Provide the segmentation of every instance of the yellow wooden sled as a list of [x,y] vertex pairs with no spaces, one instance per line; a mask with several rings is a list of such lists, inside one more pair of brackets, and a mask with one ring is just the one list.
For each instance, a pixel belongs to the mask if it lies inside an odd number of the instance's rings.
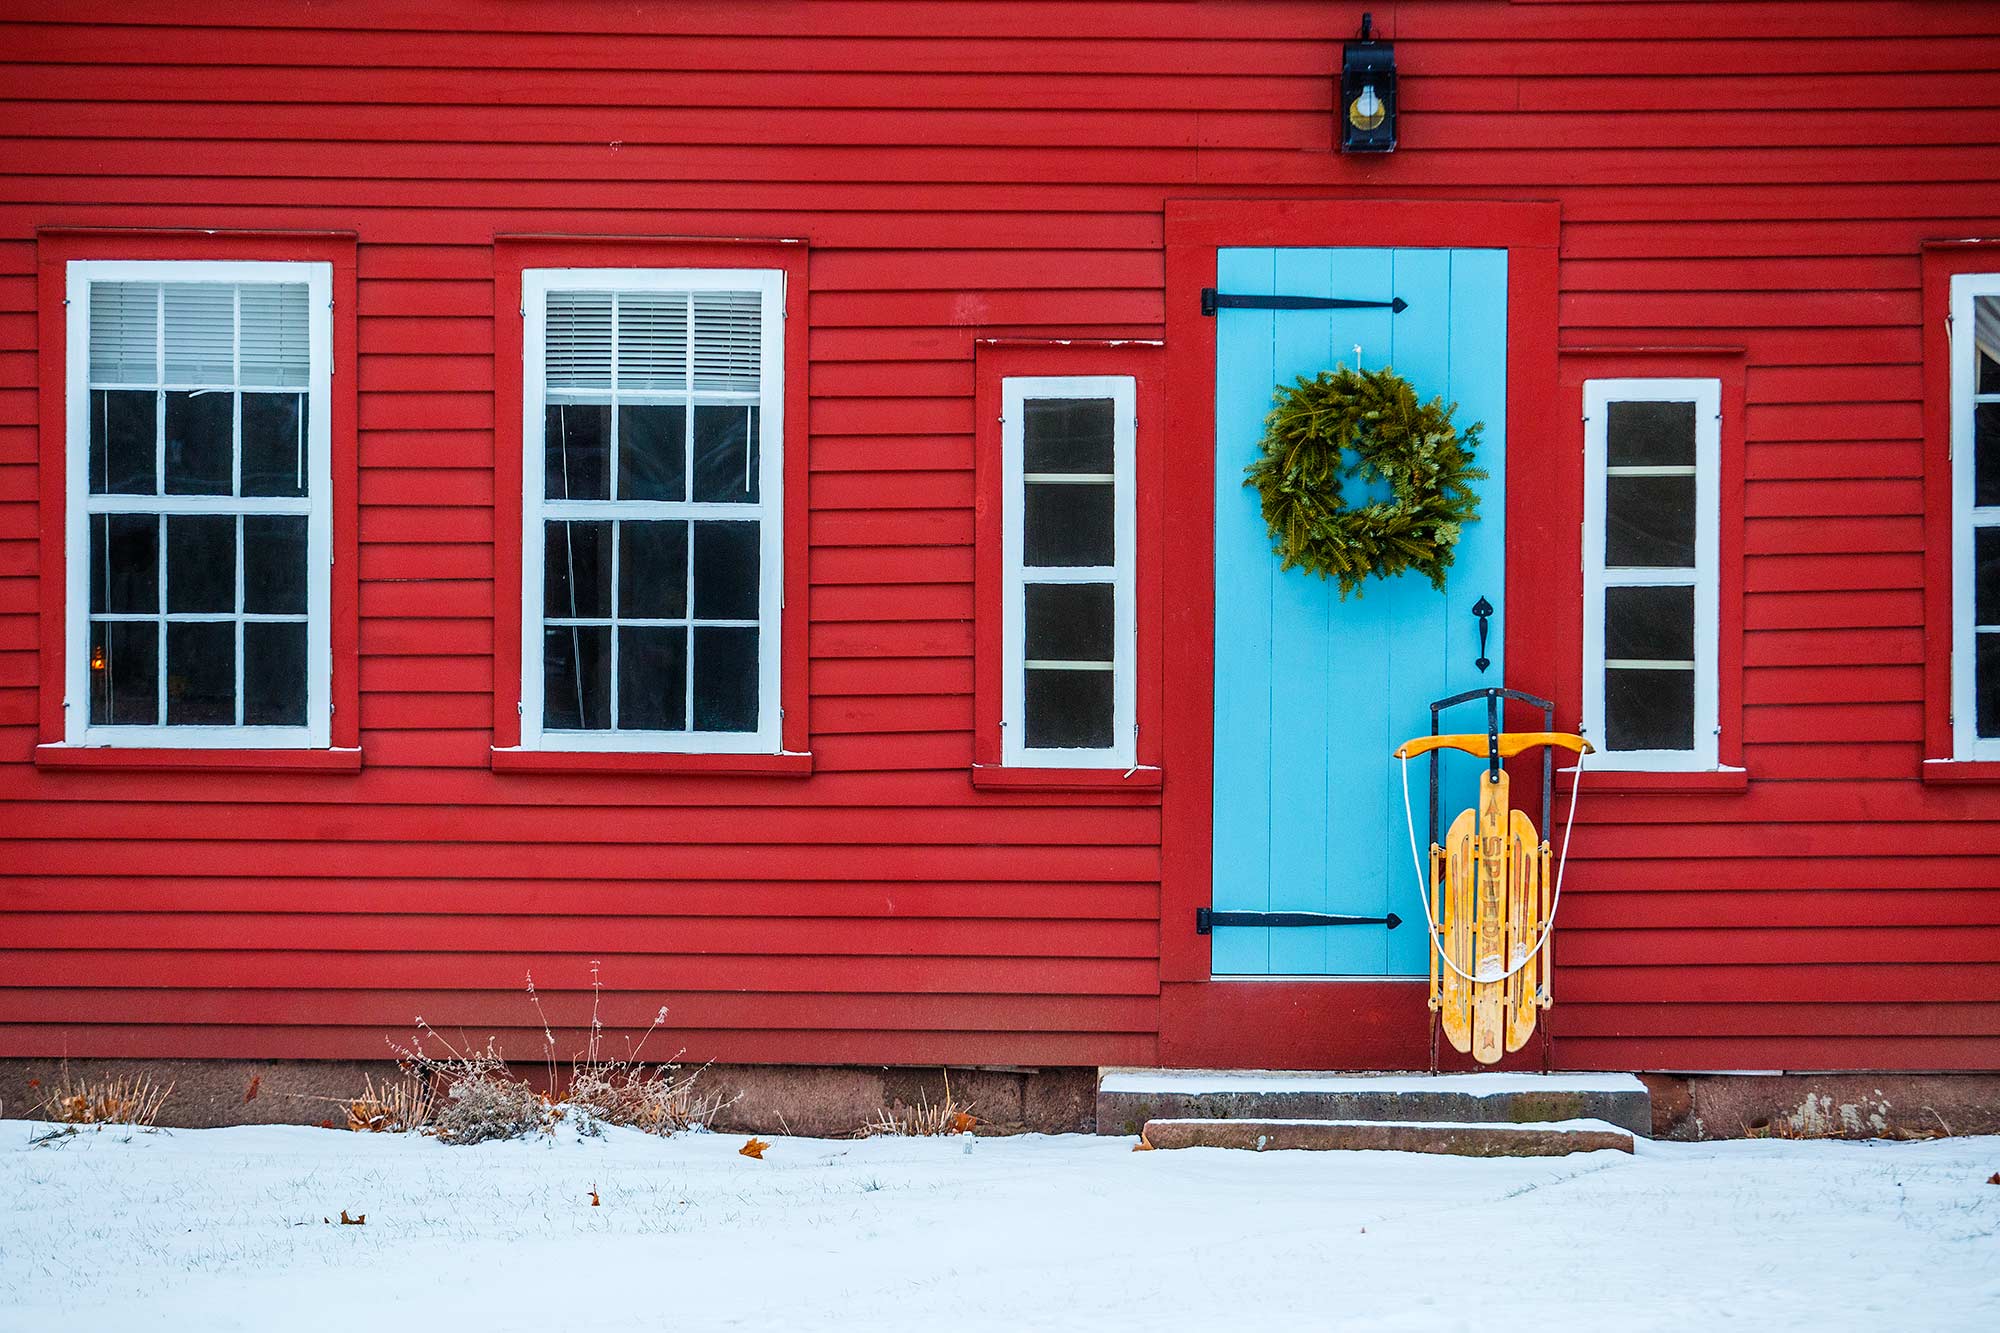
[[[1549,823],[1555,747],[1585,754],[1593,749],[1582,736],[1551,731],[1505,732],[1500,727],[1505,700],[1514,699],[1541,708],[1547,721],[1553,721],[1553,703],[1516,691],[1496,688],[1469,692],[1432,704],[1433,728],[1442,709],[1477,699],[1487,703],[1488,727],[1484,733],[1434,734],[1408,741],[1393,753],[1404,765],[1405,816],[1409,815],[1408,760],[1431,756],[1429,874],[1424,898],[1430,934],[1430,1006],[1452,1047],[1488,1065],[1523,1047],[1535,1031],[1538,1011],[1551,1005],[1548,945],[1560,888],[1560,873],[1551,878],[1551,847],[1526,812],[1512,807],[1510,776],[1500,764],[1529,750],[1543,747],[1542,824]],[[1460,811],[1441,840],[1438,833],[1439,753],[1450,748],[1487,759],[1476,806]],[[1410,824],[1412,857],[1417,858],[1413,817]]]

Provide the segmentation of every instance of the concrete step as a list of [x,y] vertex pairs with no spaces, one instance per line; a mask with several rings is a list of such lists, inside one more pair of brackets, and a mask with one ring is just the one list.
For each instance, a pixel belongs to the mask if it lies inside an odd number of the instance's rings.
[[1537,1157],[1606,1150],[1634,1152],[1634,1135],[1627,1130],[1596,1119],[1520,1124],[1337,1120],[1161,1118],[1144,1124],[1143,1141],[1157,1149],[1207,1147],[1252,1150],[1382,1150],[1478,1157]]
[[1134,1135],[1152,1120],[1213,1120],[1327,1121],[1506,1125],[1592,1119],[1644,1136],[1651,1133],[1650,1097],[1644,1084],[1631,1074],[1333,1074],[1302,1071],[1218,1071],[1116,1068],[1100,1070],[1095,1121],[1099,1134]]

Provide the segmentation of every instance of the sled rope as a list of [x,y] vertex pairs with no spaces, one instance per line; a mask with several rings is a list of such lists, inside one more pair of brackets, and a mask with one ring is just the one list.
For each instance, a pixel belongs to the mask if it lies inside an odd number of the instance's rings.
[[1401,758],[1402,784],[1409,844],[1425,921],[1434,952],[1452,972],[1470,984],[1488,984],[1502,982],[1516,975],[1540,956],[1553,929],[1558,912],[1583,764],[1583,752],[1578,750],[1570,795],[1571,799],[1564,823],[1564,834],[1548,919],[1534,945],[1518,963],[1500,974],[1475,975],[1460,968],[1443,945],[1441,928],[1432,910],[1429,883],[1414,833],[1414,820],[1408,780],[1409,757]]

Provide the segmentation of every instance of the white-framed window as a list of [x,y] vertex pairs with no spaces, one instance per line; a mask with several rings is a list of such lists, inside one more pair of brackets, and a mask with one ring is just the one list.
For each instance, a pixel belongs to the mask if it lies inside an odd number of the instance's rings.
[[1585,381],[1584,630],[1583,729],[1598,749],[1592,767],[1640,771],[1711,770],[1718,766],[1718,576],[1720,381],[1712,379],[1602,379]]
[[323,748],[330,744],[331,465],[330,460],[331,266],[321,262],[91,261],[67,264],[66,744],[164,747]]
[[1970,760],[2000,760],[2000,273],[1953,275],[1950,299],[1951,357],[1950,386],[1953,540],[1953,710],[1954,757]]
[[1003,557],[1003,636],[1002,763],[1017,766],[1131,768],[1136,761],[1135,610],[1136,478],[1136,381],[1130,376],[1010,377],[1002,379]]
[[524,272],[522,739],[523,748],[708,753],[776,753],[780,748],[780,627],[782,591],[783,272],[774,269],[531,269]]

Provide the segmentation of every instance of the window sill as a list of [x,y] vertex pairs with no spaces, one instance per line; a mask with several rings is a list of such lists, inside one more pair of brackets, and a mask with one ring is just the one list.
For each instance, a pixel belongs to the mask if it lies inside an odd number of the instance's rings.
[[360,748],[294,750],[212,749],[157,747],[77,746],[62,744],[42,744],[34,749],[34,762],[38,768],[64,770],[149,771],[296,772],[355,773],[363,768]]
[[2000,761],[1977,760],[1928,759],[1920,765],[1923,783],[1934,785],[2000,785]]
[[813,771],[813,756],[810,752],[773,754],[707,754],[659,752],[557,751],[494,747],[490,752],[493,772],[544,774],[608,774],[796,777],[805,778]]
[[[1729,794],[1746,792],[1750,780],[1746,769],[1728,768],[1699,771],[1622,771],[1587,767],[1582,774],[1586,793],[1672,793],[1693,794],[1704,793]],[[1573,791],[1577,780],[1574,768],[1556,772],[1556,789],[1563,792]]]
[[1141,766],[1131,770],[1097,769],[1011,768],[997,765],[975,765],[971,770],[972,785],[978,789],[1054,792],[1120,790],[1159,790],[1163,784],[1162,770],[1154,766]]

